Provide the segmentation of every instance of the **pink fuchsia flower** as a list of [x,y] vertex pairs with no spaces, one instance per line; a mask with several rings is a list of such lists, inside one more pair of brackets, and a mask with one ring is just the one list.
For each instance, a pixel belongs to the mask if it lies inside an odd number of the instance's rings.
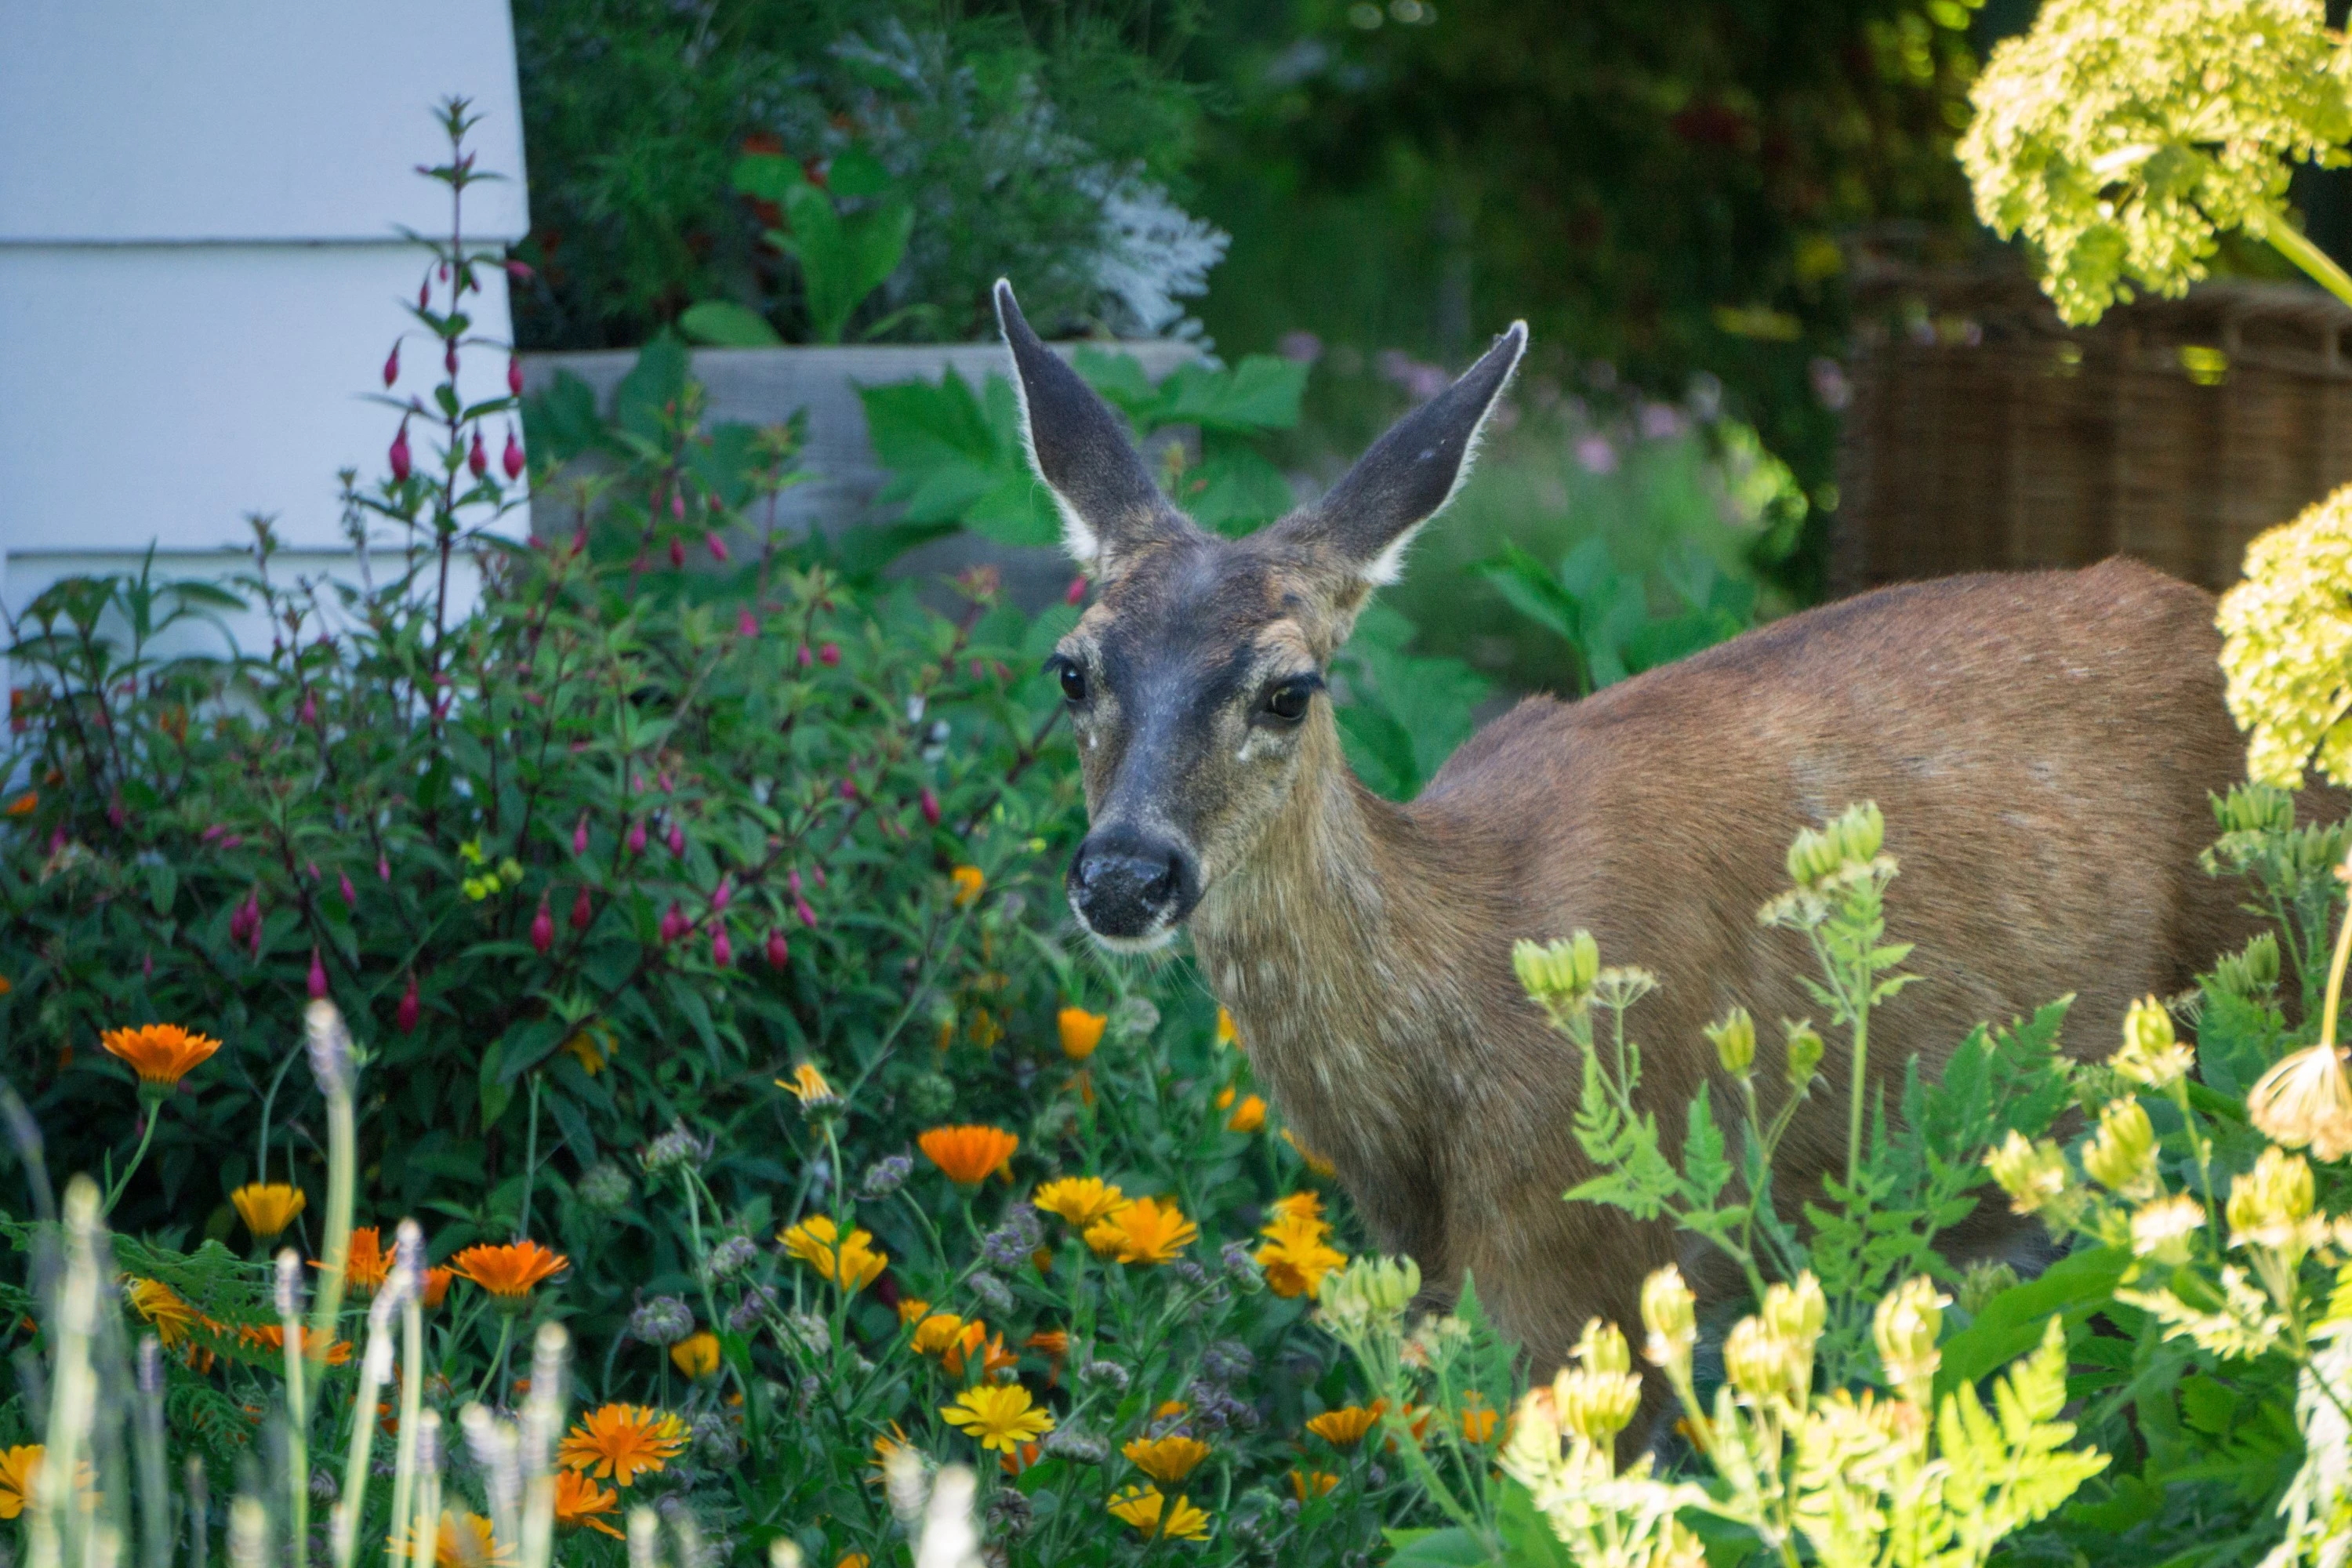
[[667,847],[674,858],[682,858],[686,852],[687,837],[682,819],[673,817],[667,837]]
[[396,341],[383,368],[383,383],[388,389],[397,381],[400,370],[399,362],[399,347]]
[[454,338],[446,342],[445,349],[445,371],[449,375],[454,378],[457,373],[457,344]]
[[314,944],[311,955],[307,983],[309,997],[313,1000],[323,999],[327,994],[328,982],[319,948]]
[[625,847],[630,854],[642,854],[646,847],[646,830],[645,821],[641,818],[632,823],[625,838]]
[[467,460],[468,469],[475,478],[479,479],[487,473],[488,460],[482,434],[478,426],[474,431]]
[[732,954],[731,942],[724,924],[715,926],[711,939],[710,955],[712,963],[719,968],[731,966]]
[[714,889],[711,899],[711,909],[715,911],[723,911],[731,900],[731,879],[723,876]]
[[686,558],[686,554],[683,538],[674,535],[669,542],[668,552],[670,562],[674,568],[684,568]]
[[319,709],[315,692],[306,690],[299,709],[297,720],[303,724],[315,726],[319,720]]
[[339,889],[347,907],[355,909],[357,900],[355,888],[347,871],[339,870]]
[[816,913],[805,900],[796,898],[794,900],[796,916],[806,928],[813,930],[818,925]]
[[781,969],[788,963],[790,953],[789,944],[781,930],[772,930],[765,942],[765,961],[772,967]]
[[737,629],[740,636],[748,638],[758,637],[761,629],[759,620],[748,606],[739,609]]
[[661,940],[666,943],[676,942],[691,929],[691,923],[684,914],[679,904],[674,901],[662,918],[660,928]]
[[421,1005],[415,978],[412,972],[408,978],[405,988],[395,1010],[395,1024],[398,1030],[404,1035],[414,1033],[419,1022]]
[[572,840],[572,850],[575,856],[585,856],[589,846],[589,831],[587,816],[583,813],[577,820]]
[[1087,585],[1086,577],[1081,574],[1074,577],[1066,588],[1065,595],[1066,605],[1076,605],[1084,598]]
[[586,931],[593,919],[593,911],[590,892],[584,885],[578,891],[570,916],[570,921],[574,931]]
[[377,865],[377,873],[382,883],[389,884],[392,878],[387,858],[380,854]]
[[941,808],[938,796],[930,787],[927,785],[919,791],[919,803],[921,814],[929,826],[935,827],[940,825],[941,818]]
[[683,486],[673,492],[670,500],[671,514],[674,520],[682,521],[686,514],[686,505]]
[[420,310],[427,308],[430,299],[430,278],[420,282],[417,300],[417,305]]
[[813,661],[812,651],[804,643],[797,647],[795,654],[795,662],[802,668],[807,668]]
[[530,940],[535,951],[544,956],[551,949],[554,934],[554,927],[547,895],[543,893],[530,928]]
[[719,562],[726,563],[730,559],[730,550],[720,533],[715,531],[706,536],[706,542],[711,555]]
[[820,646],[817,654],[818,660],[829,668],[840,665],[842,655],[838,643],[828,641]]
[[526,465],[525,453],[513,428],[509,426],[502,459],[503,471],[509,481],[519,479]]
[[394,479],[397,483],[405,483],[411,476],[412,464],[407,428],[407,423],[404,418],[387,454]]
[[[523,391],[523,374],[519,356],[510,355],[507,374],[507,383],[511,395],[520,397]],[[519,263],[510,262],[506,265],[511,274],[518,268],[522,268],[522,276],[528,276],[529,269]]]
[[[515,281],[527,282],[535,278],[535,272],[529,265],[520,260],[509,259],[501,264],[509,278]],[[513,362],[517,367],[512,374],[516,393],[520,394],[519,362]]]

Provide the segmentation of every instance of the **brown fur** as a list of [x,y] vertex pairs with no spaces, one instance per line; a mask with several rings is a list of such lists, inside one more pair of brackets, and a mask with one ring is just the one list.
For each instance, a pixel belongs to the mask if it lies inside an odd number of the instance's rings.
[[[1717,1064],[1700,1027],[1738,1003],[1763,1023],[1771,1061],[1778,1019],[1815,1016],[1803,938],[1758,925],[1794,833],[1862,799],[1878,803],[1901,873],[1890,890],[1889,936],[1919,943],[1906,967],[1921,976],[1873,1016],[1874,1078],[1917,1055],[1932,1073],[1977,1022],[2002,1023],[2073,992],[2066,1049],[2105,1055],[2131,999],[2174,991],[2246,932],[2234,889],[2195,864],[2215,831],[2207,799],[2242,776],[2242,749],[2224,708],[2210,596],[2120,559],[2082,572],[1969,577],[1888,589],[1804,613],[1570,705],[1532,698],[1470,740],[1411,805],[1383,802],[1349,774],[1328,700],[1282,715],[1275,698],[1315,689],[1370,590],[1453,489],[1526,342],[1517,326],[1453,386],[1399,423],[1323,500],[1244,541],[1210,537],[1172,510],[1100,400],[1035,341],[1002,283],[997,293],[1036,461],[1102,594],[1058,650],[1094,826],[1070,873],[1073,908],[1103,940],[1127,951],[1163,942],[1188,916],[1203,973],[1236,1018],[1257,1074],[1306,1143],[1329,1156],[1383,1248],[1412,1254],[1440,1300],[1470,1271],[1497,1319],[1543,1370],[1561,1361],[1592,1314],[1631,1321],[1640,1279],[1676,1253],[1671,1231],[1560,1195],[1591,1173],[1572,1136],[1580,1064],[1517,986],[1512,942],[1593,931],[1606,962],[1649,967],[1663,983],[1631,1016],[1648,1066],[1641,1097],[1668,1128]],[[1779,1190],[1800,1193],[1843,1161],[1846,1110],[1838,1030],[1822,1080],[1783,1147]]]
[[[2214,831],[2206,796],[2242,776],[2242,747],[2223,708],[2210,596],[2146,567],[2117,560],[2082,573],[1973,577],[1889,589],[1801,615],[1570,705],[1533,698],[1478,733],[1410,806],[1379,801],[1346,773],[1327,711],[1317,715],[1291,797],[1245,867],[1212,886],[1192,921],[1197,952],[1281,1111],[1330,1159],[1385,1247],[1412,1253],[1437,1282],[1472,1271],[1491,1308],[1543,1367],[1560,1360],[1591,1314],[1629,1319],[1639,1278],[1675,1255],[1666,1232],[1559,1194],[1591,1173],[1570,1132],[1579,1083],[1573,1050],[1524,999],[1508,963],[1511,940],[1593,930],[1605,960],[1653,968],[1664,984],[1632,1015],[1650,1063],[1643,1096],[1668,1124],[1715,1064],[1699,1027],[1737,1002],[1765,1021],[1819,1013],[1798,982],[1811,963],[1799,935],[1758,926],[1754,913],[1783,883],[1782,855],[1795,831],[1860,799],[1879,803],[1902,873],[1890,891],[1890,936],[1920,942],[1908,967],[1926,978],[1885,1005],[1874,1024],[1874,1073],[1916,1053],[1934,1065],[1979,1020],[2004,1021],[2072,991],[2068,1048],[2104,1055],[2131,999],[2174,990],[2243,933],[2232,890],[2194,864]],[[1787,1143],[1786,1173],[1796,1183],[1843,1160],[1843,1094],[1819,1090]],[[1833,1031],[1827,1083],[1846,1081]]]

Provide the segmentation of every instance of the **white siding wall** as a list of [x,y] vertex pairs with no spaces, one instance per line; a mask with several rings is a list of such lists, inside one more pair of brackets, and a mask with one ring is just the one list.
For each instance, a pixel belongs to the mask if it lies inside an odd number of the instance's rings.
[[[424,272],[424,259],[395,231],[446,232],[446,189],[414,173],[446,153],[432,112],[451,93],[475,100],[478,166],[509,176],[467,192],[467,230],[487,240],[518,239],[527,228],[519,99],[506,0],[401,0],[400,5],[266,0],[8,0],[0,5],[0,601],[18,612],[47,584],[73,571],[131,570],[152,544],[162,573],[187,576],[237,569],[218,552],[247,540],[247,514],[267,513],[308,570],[331,569],[340,558],[336,470],[380,474],[397,416],[365,398]],[[471,310],[481,336],[509,336],[505,279],[495,274]],[[504,353],[477,349],[463,364],[469,397],[502,388]],[[404,352],[400,394],[429,386],[439,357],[422,337]]]

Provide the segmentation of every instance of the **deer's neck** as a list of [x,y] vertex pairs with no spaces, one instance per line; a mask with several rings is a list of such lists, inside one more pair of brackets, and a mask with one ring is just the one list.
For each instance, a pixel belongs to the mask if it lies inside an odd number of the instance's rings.
[[1457,1063],[1475,1031],[1471,946],[1490,919],[1471,905],[1479,879],[1455,860],[1465,847],[1444,844],[1412,813],[1374,796],[1350,775],[1328,718],[1311,734],[1292,795],[1251,860],[1213,884],[1192,922],[1195,948],[1219,998],[1234,1014],[1255,1071],[1305,1140],[1349,1168],[1351,1150],[1411,1146],[1453,1101]]

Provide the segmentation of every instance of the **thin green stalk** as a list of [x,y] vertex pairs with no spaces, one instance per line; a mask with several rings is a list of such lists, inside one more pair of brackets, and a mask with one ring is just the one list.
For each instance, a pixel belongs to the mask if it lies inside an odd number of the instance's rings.
[[[2352,305],[2352,276],[2280,215],[2263,224],[2263,236],[2273,247],[2341,300]],[[2340,958],[2336,968],[2339,975],[2343,967]]]
[[516,1238],[520,1241],[529,1237],[537,1152],[537,1132],[541,1074],[535,1072],[530,1075],[527,1146],[525,1175],[518,1216]]
[[131,1161],[108,1192],[100,1209],[100,1215],[110,1214],[126,1190],[131,1179],[142,1164],[150,1146],[160,1115],[161,1100],[150,1102],[142,1095],[142,1104],[145,1110],[145,1126]]

